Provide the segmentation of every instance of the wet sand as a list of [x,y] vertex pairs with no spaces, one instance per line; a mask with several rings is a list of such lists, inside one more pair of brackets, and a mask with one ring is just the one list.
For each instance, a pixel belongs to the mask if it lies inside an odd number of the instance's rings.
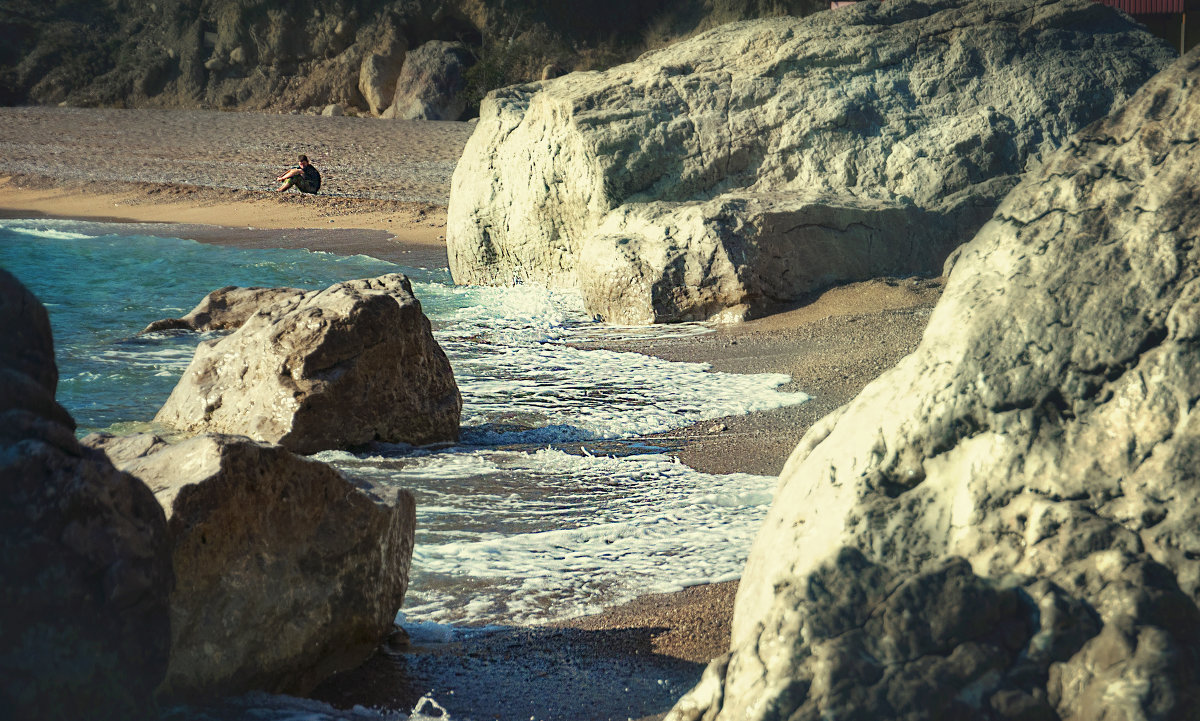
[[[351,118],[320,118],[188,111],[98,111],[0,108],[0,217],[52,217],[168,223],[160,232],[201,241],[250,247],[288,247],[373,256],[410,266],[446,267],[444,232],[450,173],[471,129],[467,123],[407,123],[388,128],[389,121]],[[600,614],[542,627],[508,629],[434,645],[418,641],[401,653],[382,650],[361,668],[324,683],[313,696],[340,706],[360,705],[409,710],[427,692],[461,718],[657,718],[697,679],[706,661],[727,651],[736,581],[640,598]],[[867,384],[916,347],[942,285],[934,279],[881,279],[838,288],[764,318],[689,338],[604,344],[609,348],[650,354],[669,360],[707,362],[720,371],[738,373],[784,372],[793,379],[788,389],[806,391],[813,399],[799,406],[714,420],[651,438],[694,468],[705,472],[777,474],[804,432],[818,419],[853,398]],[[320,137],[324,155],[307,148],[315,164],[333,169],[321,195],[277,194],[260,177],[305,147],[290,144],[288,132]],[[197,161],[187,183],[171,182],[169,172],[180,156]],[[84,161],[103,156],[103,176]],[[248,148],[239,137],[259,138]],[[254,171],[255,183],[240,181]],[[393,173],[379,175],[379,164]]]

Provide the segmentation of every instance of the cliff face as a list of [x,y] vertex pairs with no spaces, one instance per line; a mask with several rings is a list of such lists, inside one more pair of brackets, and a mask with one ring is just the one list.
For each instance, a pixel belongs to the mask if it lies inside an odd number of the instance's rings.
[[464,42],[475,62],[467,77],[467,103],[474,106],[486,91],[507,84],[537,79],[543,74],[607,66],[631,58],[643,50],[727,21],[770,15],[806,15],[826,6],[816,0],[710,0],[700,3],[677,0],[593,0],[568,4],[543,0],[297,0],[285,4],[264,0],[64,0],[53,4],[32,0],[9,0],[0,6],[0,103],[93,106],[295,110],[336,103],[365,114],[380,111],[368,100],[374,92],[390,93],[407,51],[432,40]]

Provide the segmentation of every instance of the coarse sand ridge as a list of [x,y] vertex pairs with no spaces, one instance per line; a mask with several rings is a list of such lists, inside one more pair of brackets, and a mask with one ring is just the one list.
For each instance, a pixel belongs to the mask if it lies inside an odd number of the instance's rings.
[[[413,267],[446,267],[445,222],[451,172],[472,130],[472,124],[198,111],[98,110],[55,108],[0,108],[0,217],[48,217],[169,223],[171,234],[207,242],[253,247],[299,247],[345,254],[367,254]],[[545,718],[659,717],[687,687],[669,684],[670,678],[697,678],[704,662],[727,651],[736,581],[643,597],[603,613],[542,627],[510,629],[468,640],[396,654],[381,651],[362,668],[325,682],[313,696],[338,705],[409,709],[424,693],[450,690],[458,708],[496,709],[514,718],[531,707]],[[812,400],[801,405],[705,422],[651,439],[694,468],[705,472],[777,474],[805,431],[818,419],[852,399],[862,388],[915,348],[941,291],[940,279],[878,279],[836,288],[770,316],[697,336],[663,340],[594,344],[679,361],[709,362],[715,370],[737,373],[786,373],[793,379],[787,388],[811,394]],[[274,176],[300,153],[307,153],[326,178],[320,195],[273,194]],[[656,692],[630,681],[639,678],[658,679]]]

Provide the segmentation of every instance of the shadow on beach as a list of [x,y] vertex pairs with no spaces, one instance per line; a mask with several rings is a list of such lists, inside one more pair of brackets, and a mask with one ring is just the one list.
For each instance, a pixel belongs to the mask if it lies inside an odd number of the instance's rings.
[[589,719],[637,719],[665,713],[684,692],[698,681],[705,665],[655,653],[653,639],[668,629],[647,627],[599,630],[493,627],[456,631],[454,637],[441,643],[415,639],[409,648],[392,652],[380,650],[359,670],[330,679],[315,690],[311,697],[345,709],[355,706],[410,711],[425,697],[432,699],[454,719],[497,719],[501,721],[583,721]]

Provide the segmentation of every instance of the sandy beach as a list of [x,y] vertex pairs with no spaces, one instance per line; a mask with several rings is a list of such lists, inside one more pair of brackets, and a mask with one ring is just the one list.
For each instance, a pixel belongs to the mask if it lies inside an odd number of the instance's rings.
[[[191,111],[130,111],[0,107],[0,216],[113,220],[169,224],[169,234],[207,242],[256,247],[293,247],[370,256],[418,267],[445,267],[445,223],[450,175],[472,129],[469,123],[431,123]],[[546,627],[515,629],[477,641],[414,649],[404,654],[380,653],[359,670],[328,681],[313,696],[340,706],[381,706],[408,710],[428,689],[453,687],[458,702],[475,694],[474,708],[496,707],[512,717],[556,695],[549,718],[657,717],[688,687],[669,680],[695,678],[705,662],[727,650],[736,581],[641,598],[601,614]],[[808,302],[761,319],[686,338],[604,344],[609,348],[650,354],[669,360],[709,362],[715,370],[736,373],[785,373],[793,378],[787,389],[807,392],[813,399],[803,405],[706,422],[652,439],[698,471],[776,475],[805,431],[916,347],[942,285],[938,279],[878,279],[830,290]],[[320,196],[272,193],[273,176],[305,151],[328,178]],[[635,676],[666,682],[644,692],[629,680]],[[515,684],[515,698],[499,699],[498,683]]]

